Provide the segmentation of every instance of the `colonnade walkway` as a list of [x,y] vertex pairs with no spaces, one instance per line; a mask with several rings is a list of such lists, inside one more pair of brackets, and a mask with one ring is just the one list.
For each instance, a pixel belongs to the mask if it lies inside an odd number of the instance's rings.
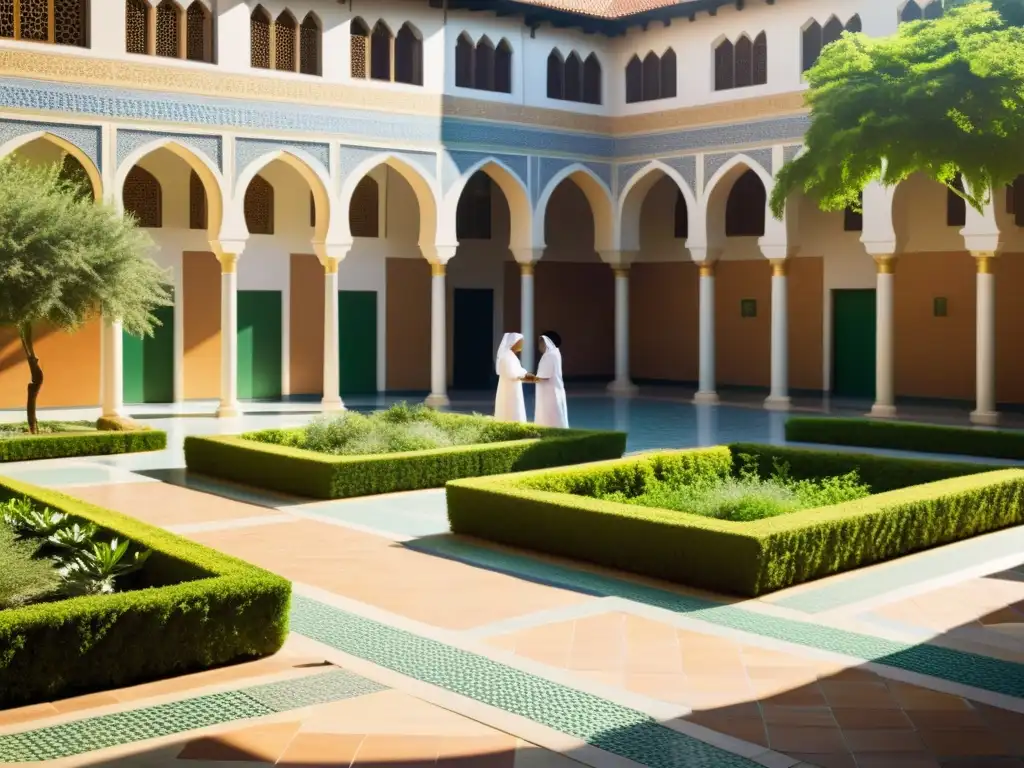
[[[158,453],[4,465],[0,474],[50,487],[144,520],[282,574],[294,582],[291,635],[280,654],[258,662],[0,713],[0,762],[55,760],[68,765],[220,765],[228,761],[292,766],[443,765],[449,768],[675,767],[808,766],[835,767],[1024,766],[1024,530],[1009,530],[753,600],[739,601],[447,535],[443,490],[313,503],[192,476],[183,471],[181,433],[295,424],[311,418],[301,404],[265,405],[237,421],[204,416],[146,419],[171,431],[170,448]],[[577,426],[625,426],[632,450],[705,442],[778,439],[779,417],[758,408],[702,407],[650,397],[621,402],[586,394],[569,400]]]

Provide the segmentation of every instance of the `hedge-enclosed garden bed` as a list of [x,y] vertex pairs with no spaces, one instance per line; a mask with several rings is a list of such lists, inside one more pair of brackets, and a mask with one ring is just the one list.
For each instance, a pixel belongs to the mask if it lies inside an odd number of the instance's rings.
[[167,437],[165,432],[148,428],[127,420],[113,419],[101,419],[97,422],[40,422],[40,433],[28,434],[25,424],[0,424],[0,462],[9,462],[100,455],[107,455],[162,450],[166,447]]
[[[501,477],[460,480],[447,485],[448,511],[452,532],[722,592],[754,596],[1024,522],[1024,470],[970,464],[884,457],[749,444],[738,444],[713,448],[655,453],[578,467],[530,472]],[[698,484],[713,479],[725,482],[741,473],[754,474],[754,485],[771,477],[781,468],[793,489],[817,483],[827,493],[835,491],[839,476],[853,477],[864,496],[850,501],[742,522],[634,503],[661,483]]]
[[0,477],[0,501],[28,498],[39,511],[46,508],[67,514],[70,522],[97,526],[100,536],[131,542],[133,547],[150,552],[142,568],[118,584],[117,592],[60,599],[58,595],[39,602],[0,610],[0,708],[47,700],[93,690],[108,689],[272,654],[281,648],[286,637],[291,587],[288,581],[263,570],[124,515],[89,504],[59,493]]
[[[399,418],[428,419],[453,429],[481,430],[493,441],[421,450],[405,450],[359,455],[339,455],[303,448],[304,430],[267,430],[235,436],[187,437],[183,443],[188,470],[261,488],[313,498],[331,499],[442,487],[451,480],[583,463],[621,457],[626,447],[626,434],[621,432],[539,428],[532,425],[507,424],[477,415],[439,414],[423,417],[423,409],[391,409]],[[328,421],[316,428],[328,432],[332,427]]]

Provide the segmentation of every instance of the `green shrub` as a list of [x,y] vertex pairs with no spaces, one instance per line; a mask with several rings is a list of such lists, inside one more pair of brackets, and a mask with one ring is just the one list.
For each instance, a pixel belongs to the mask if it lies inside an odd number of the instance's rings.
[[[1024,522],[1024,469],[987,470],[982,466],[822,452],[745,444],[647,455],[582,467],[452,482],[447,487],[449,521],[453,532],[712,590],[752,596]],[[611,502],[592,497],[607,492],[622,492],[670,472],[696,479],[729,476],[741,463],[740,454],[754,456],[770,469],[776,461],[789,462],[794,479],[843,475],[868,458],[860,477],[880,493],[866,498],[750,522],[734,522],[656,508]]]
[[20,461],[69,457],[117,454],[161,450],[166,447],[166,433],[158,430],[133,431],[100,431],[92,430],[73,434],[69,433],[29,435],[0,439],[0,462]]
[[1024,460],[1024,432],[1018,431],[949,426],[906,422],[848,418],[800,417],[789,419],[786,424],[786,440],[794,442],[814,443],[882,448],[930,453],[940,453],[1020,460]]
[[[625,449],[625,433],[550,429],[529,427],[541,437],[416,451],[355,456],[326,454],[295,447],[296,430],[267,430],[242,436],[186,437],[184,445],[186,464],[189,470],[249,485],[301,496],[330,499],[441,487],[449,480],[587,462],[621,456]],[[445,419],[455,426],[479,423],[484,418],[444,413]],[[509,425],[487,419],[484,429],[498,435],[526,425]]]
[[[92,422],[78,420],[79,421],[41,421],[37,423],[38,434],[44,435],[62,433],[71,433],[94,432],[96,428]],[[9,423],[0,423],[0,439],[23,436],[31,434],[27,422],[13,422]]]
[[290,582],[263,570],[118,513],[106,510],[55,492],[0,477],[0,501],[25,495],[36,503],[67,514],[74,523],[96,525],[103,535],[131,541],[151,552],[144,569],[130,576],[132,591],[85,596],[0,611],[0,707],[16,706],[92,690],[114,688],[275,653],[282,646],[287,634]]

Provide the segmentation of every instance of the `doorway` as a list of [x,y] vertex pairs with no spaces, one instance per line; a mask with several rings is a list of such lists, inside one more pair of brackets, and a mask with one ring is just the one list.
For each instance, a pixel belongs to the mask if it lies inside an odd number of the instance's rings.
[[456,288],[453,293],[454,330],[453,335],[453,390],[483,390],[493,388],[496,380],[494,361],[495,351],[493,347],[494,333],[493,321],[494,305],[494,292],[490,289],[464,289]]
[[339,291],[339,392],[340,396],[374,394],[378,392],[377,379],[377,293],[373,291]]
[[838,396],[873,400],[875,395],[876,337],[876,295],[873,289],[856,290],[836,290],[832,291],[833,307],[833,343],[832,347],[833,369],[832,394]]
[[155,326],[151,337],[137,337],[124,332],[123,337],[122,357],[123,363],[123,399],[125,403],[171,403],[174,397],[174,306],[163,306],[155,309],[152,313],[160,324]]
[[262,399],[280,399],[282,389],[282,297],[280,291],[237,291],[238,330],[237,379],[238,397],[245,400]]

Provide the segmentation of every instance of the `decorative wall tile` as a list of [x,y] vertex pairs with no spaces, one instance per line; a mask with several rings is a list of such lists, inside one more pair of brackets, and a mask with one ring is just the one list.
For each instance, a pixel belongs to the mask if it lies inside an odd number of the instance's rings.
[[535,204],[551,180],[564,169],[571,165],[581,165],[591,170],[606,186],[610,191],[612,187],[612,166],[606,163],[582,162],[568,158],[561,158],[541,157],[538,165],[539,173],[531,192]]
[[529,150],[537,153],[552,152],[609,159],[614,156],[615,140],[611,137],[594,134],[534,128],[491,121],[448,118],[441,118],[441,141],[446,145],[466,144],[482,148]]
[[102,170],[101,129],[97,126],[83,126],[46,122],[37,122],[18,120],[0,120],[0,145],[24,135],[41,131],[50,133],[72,144],[79,149],[95,164],[98,169]]
[[[704,173],[705,185],[709,182],[714,174],[731,159],[737,156],[737,152],[728,152],[708,155],[704,155]],[[772,173],[772,151],[769,147],[746,151],[742,153],[760,165],[770,174]]]
[[776,143],[802,139],[809,125],[809,119],[805,114],[750,122],[686,129],[677,131],[617,138],[615,142],[614,156],[622,158],[673,155],[700,150],[753,144]]
[[140,147],[158,140],[172,140],[186,146],[200,155],[204,155],[216,168],[223,170],[223,144],[221,136],[204,134],[186,134],[128,129],[118,129],[117,134],[117,163],[119,167],[130,154]]
[[457,151],[443,152],[442,163],[442,191],[446,194],[453,184],[470,168],[488,158],[498,161],[508,168],[522,183],[525,188],[529,189],[528,178],[529,174],[528,167],[529,155],[519,155],[465,151]]
[[787,163],[791,162],[800,152],[803,148],[803,145],[790,145],[784,147],[784,162]]
[[326,143],[280,141],[274,140],[246,138],[238,138],[235,143],[235,169],[236,179],[250,163],[267,154],[279,151],[291,152],[294,156],[301,157],[305,154],[320,164],[325,175],[330,175],[330,146]]
[[690,191],[696,194],[696,156],[690,155],[691,156],[671,157],[661,159],[664,163],[678,172],[685,182],[689,185]]
[[432,152],[409,151],[405,150],[399,151],[390,150],[377,147],[366,147],[343,144],[340,149],[340,173],[343,180],[361,164],[370,158],[387,155],[391,155],[420,170],[429,181],[434,182],[436,178],[437,155]]

